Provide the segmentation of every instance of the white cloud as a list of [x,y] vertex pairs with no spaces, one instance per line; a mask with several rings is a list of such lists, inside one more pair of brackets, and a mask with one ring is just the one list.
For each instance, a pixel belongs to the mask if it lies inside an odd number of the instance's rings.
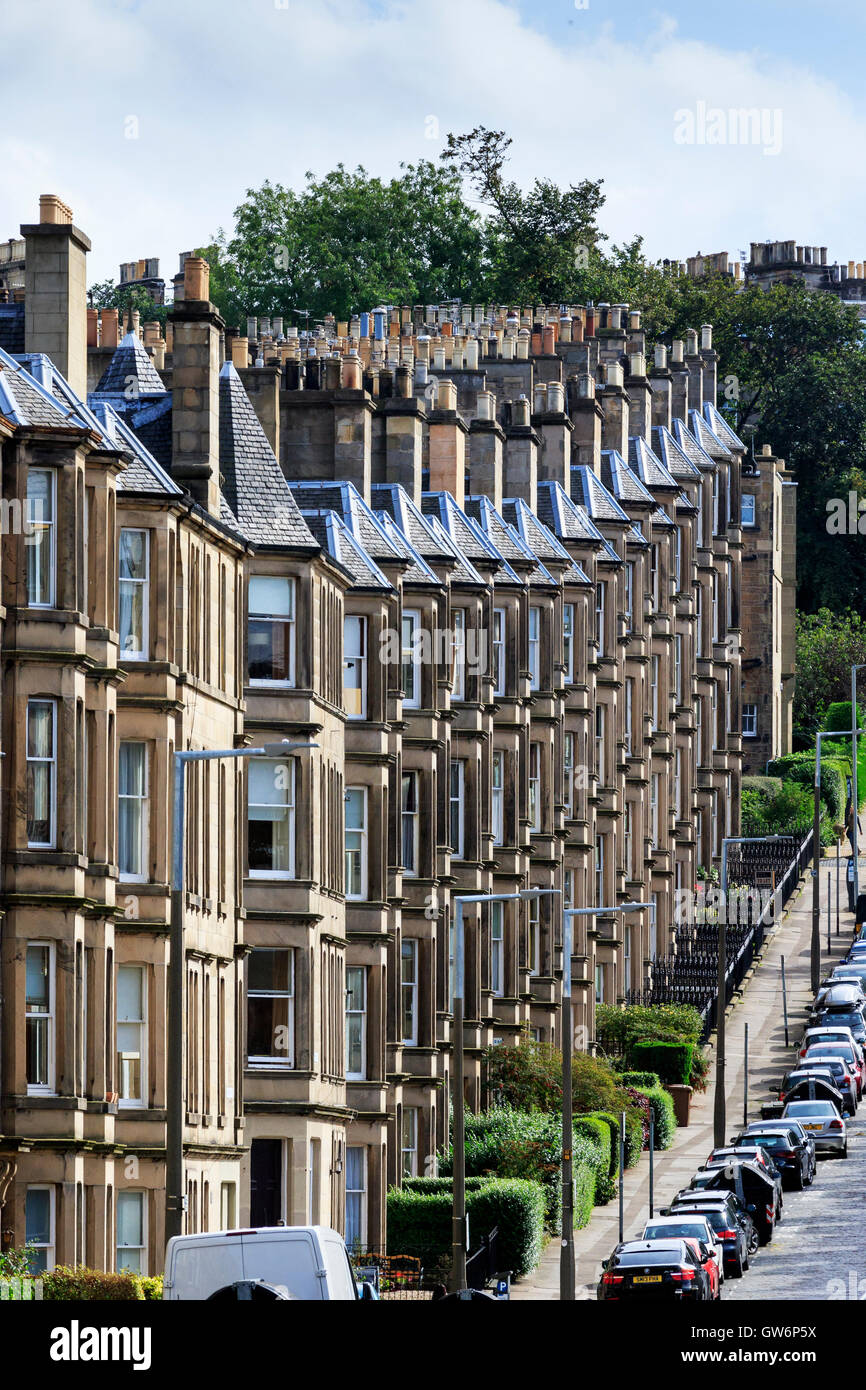
[[[864,258],[854,231],[863,225],[866,194],[850,172],[851,151],[863,148],[866,120],[833,82],[758,53],[695,42],[667,15],[660,15],[651,39],[630,44],[607,28],[588,42],[579,11],[564,3],[561,43],[541,33],[502,0],[407,0],[366,5],[357,0],[290,1],[284,10],[273,0],[148,0],[147,5],[130,0],[32,0],[4,17],[4,45],[14,59],[4,69],[5,134],[1,143],[0,238],[35,216],[39,192],[56,191],[73,207],[76,220],[92,237],[91,281],[115,274],[119,261],[157,253],[167,278],[175,271],[177,252],[199,244],[230,218],[245,191],[267,179],[299,184],[307,168],[321,173],[340,161],[390,175],[400,162],[435,156],[440,144],[425,138],[426,117],[436,116],[441,136],[479,123],[505,129],[514,139],[510,170],[523,183],[542,173],[561,182],[603,176],[608,200],[601,221],[614,241],[642,231],[652,256],[743,248],[752,239],[792,237],[829,246],[831,256]],[[679,145],[674,140],[676,111],[759,107],[781,112],[782,150],[768,157],[759,145]],[[138,119],[138,138],[126,138],[129,116]]]

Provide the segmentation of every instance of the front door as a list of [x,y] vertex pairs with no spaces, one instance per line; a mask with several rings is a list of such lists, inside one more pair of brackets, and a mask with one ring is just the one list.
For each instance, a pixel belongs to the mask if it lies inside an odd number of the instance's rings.
[[283,1218],[282,1203],[282,1165],[283,1145],[280,1139],[252,1139],[251,1149],[250,1223],[252,1227],[275,1226]]

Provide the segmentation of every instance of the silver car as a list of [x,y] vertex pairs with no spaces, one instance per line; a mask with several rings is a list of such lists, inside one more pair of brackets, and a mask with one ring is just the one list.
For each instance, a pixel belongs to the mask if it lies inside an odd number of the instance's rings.
[[783,1110],[782,1118],[795,1118],[806,1131],[812,1134],[817,1152],[835,1152],[846,1158],[848,1153],[848,1142],[846,1125],[837,1108],[830,1100],[803,1099],[789,1102]]
[[719,1272],[719,1283],[724,1281],[723,1245],[705,1216],[697,1213],[690,1215],[684,1213],[680,1215],[659,1216],[647,1221],[640,1240],[666,1240],[674,1237],[695,1238],[703,1242],[714,1255]]

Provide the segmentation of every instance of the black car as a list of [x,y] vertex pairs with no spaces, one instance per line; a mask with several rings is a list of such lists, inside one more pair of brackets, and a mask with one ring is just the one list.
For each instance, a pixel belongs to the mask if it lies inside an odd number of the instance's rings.
[[726,1166],[697,1173],[692,1184],[706,1191],[718,1188],[735,1193],[753,1219],[761,1244],[766,1245],[772,1240],[775,1228],[777,1201],[776,1185],[772,1178],[755,1163],[731,1160]]
[[707,1218],[723,1248],[724,1267],[726,1276],[740,1277],[749,1267],[751,1253],[757,1248],[758,1240],[756,1229],[751,1217],[735,1194],[721,1191],[701,1192],[689,1189],[677,1194],[670,1208],[666,1209],[662,1214],[672,1214],[685,1211],[703,1215]]
[[750,1127],[749,1131],[741,1133],[735,1142],[739,1145],[757,1144],[769,1152],[776,1166],[781,1172],[785,1183],[799,1191],[811,1184],[814,1176],[814,1160],[804,1139],[791,1130],[762,1130]]
[[805,1144],[809,1157],[811,1167],[810,1180],[814,1180],[817,1172],[817,1157],[814,1139],[811,1133],[804,1129],[803,1125],[789,1117],[786,1121],[778,1118],[753,1121],[742,1133],[748,1143],[751,1132],[768,1134],[781,1130],[790,1129],[793,1134]]
[[847,1028],[861,1045],[866,1044],[866,1026],[862,1012],[858,1009],[842,1011],[825,1009],[810,1019],[809,1027],[840,1027]]
[[597,1300],[604,1301],[645,1298],[690,1301],[706,1301],[712,1297],[709,1275],[692,1246],[686,1240],[676,1239],[669,1242],[653,1241],[628,1242],[618,1246],[603,1266],[597,1289]]
[[782,1171],[775,1163],[769,1152],[761,1146],[759,1141],[746,1138],[735,1141],[727,1146],[713,1149],[699,1172],[707,1171],[725,1166],[730,1160],[751,1162],[756,1164],[774,1181],[776,1188],[776,1219],[781,1220],[783,1205],[783,1188]]

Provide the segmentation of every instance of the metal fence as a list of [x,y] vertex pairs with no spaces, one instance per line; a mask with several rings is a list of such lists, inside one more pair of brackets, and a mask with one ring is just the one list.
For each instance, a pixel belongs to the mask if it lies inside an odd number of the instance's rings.
[[[370,1247],[354,1245],[349,1253],[356,1277],[374,1283],[381,1299],[407,1301],[430,1299],[437,1293],[443,1292],[449,1276],[450,1254],[432,1248],[426,1257],[382,1253]],[[480,1246],[466,1258],[467,1287],[481,1290],[500,1273],[498,1263],[499,1235],[497,1226],[482,1238]]]
[[801,836],[799,832],[754,844],[731,845],[728,856],[728,892],[723,898],[719,889],[709,882],[699,886],[691,905],[689,919],[676,925],[671,953],[653,958],[646,988],[626,992],[625,1004],[690,1004],[703,1016],[703,1040],[715,1027],[717,1011],[720,914],[724,913],[726,944],[726,972],[725,1005],[729,1003],[762,948],[767,932],[794,890],[811,855],[812,830]]

